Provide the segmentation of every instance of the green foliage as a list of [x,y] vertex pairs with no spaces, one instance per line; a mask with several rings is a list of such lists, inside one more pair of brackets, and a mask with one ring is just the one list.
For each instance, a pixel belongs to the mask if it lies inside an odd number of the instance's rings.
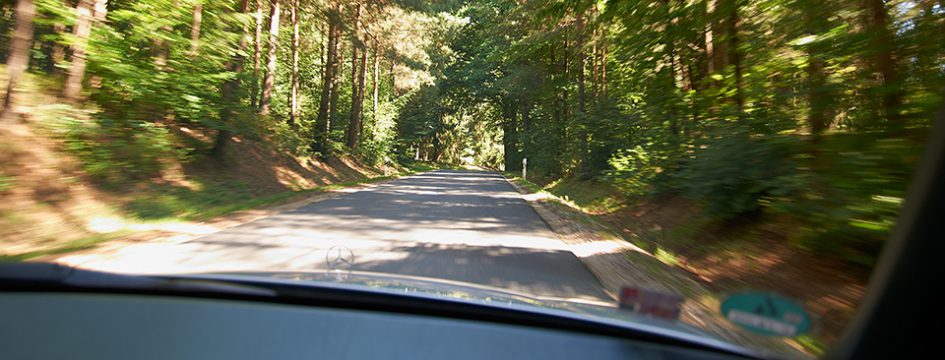
[[0,193],[6,192],[7,191],[11,189],[15,186],[15,178],[12,176],[1,174],[0,175]]
[[817,144],[818,151],[814,155],[802,159],[805,169],[801,172],[803,185],[788,198],[777,198],[771,205],[773,210],[786,213],[803,220],[804,226],[797,236],[797,244],[806,249],[843,258],[865,267],[870,267],[875,263],[878,253],[895,224],[905,196],[906,187],[910,178],[919,154],[921,140],[917,138],[877,138],[877,134],[834,135]]
[[728,134],[705,141],[688,157],[681,161],[681,169],[673,175],[681,193],[686,196],[706,202],[708,212],[721,219],[732,219],[741,215],[761,210],[762,202],[772,196],[782,196],[792,193],[798,185],[795,177],[796,165],[790,159],[792,145],[796,148],[797,139],[778,137],[752,137],[744,134]]
[[239,181],[224,181],[202,184],[200,191],[181,187],[166,186],[155,188],[136,197],[124,205],[122,209],[140,220],[159,220],[163,219],[200,221],[239,211],[286,202],[304,195],[308,195],[359,184],[376,182],[391,179],[391,176],[379,176],[294,191],[288,191],[266,195],[260,195],[244,183]]
[[605,182],[589,181],[581,181],[575,178],[564,179],[550,183],[544,186],[543,190],[558,197],[564,201],[570,202],[574,206],[578,208],[584,213],[597,214],[603,214],[615,212],[625,205],[625,198],[620,190]]
[[207,5],[205,12],[217,15],[204,17],[201,27],[199,52],[191,55],[189,33],[174,29],[190,27],[193,1],[182,4],[178,1],[157,0],[145,2],[136,2],[127,8],[120,8],[109,12],[109,23],[96,26],[90,44],[90,71],[101,78],[101,86],[91,96],[102,107],[106,116],[143,119],[152,121],[167,118],[204,125],[213,128],[225,128],[218,117],[222,102],[220,88],[223,81],[237,75],[225,70],[224,64],[235,50],[238,33],[232,33],[227,24],[243,21],[242,17],[237,17],[227,8]]
[[358,151],[367,162],[375,164],[390,163],[394,161],[391,156],[395,150],[397,142],[397,116],[400,112],[407,98],[402,97],[393,101],[380,103],[376,114],[371,114],[366,120],[365,132],[363,135],[362,141]]
[[[146,193],[148,195],[136,197],[131,201],[124,205],[124,210],[139,219],[150,220],[172,218],[197,219],[204,219],[230,212],[234,209],[250,208],[245,204],[252,201],[254,205],[260,201],[266,202],[267,197],[256,197],[244,183],[235,181],[204,184],[200,190],[195,190],[179,187],[165,187]],[[287,195],[283,193],[277,195],[273,200],[278,201]]]
[[167,160],[183,161],[187,159],[190,149],[177,146],[168,130],[160,125],[151,122],[131,120],[114,120],[74,109],[66,105],[49,105],[41,112],[46,118],[42,119],[44,127],[57,137],[63,140],[64,150],[76,156],[81,163],[82,169],[92,177],[108,182],[118,182],[124,179],[149,177],[158,174],[164,167]]
[[632,149],[620,150],[608,161],[613,170],[609,171],[606,179],[612,182],[619,188],[628,194],[634,196],[638,196],[647,194],[651,192],[651,181],[662,171],[656,165],[648,152],[639,145]]

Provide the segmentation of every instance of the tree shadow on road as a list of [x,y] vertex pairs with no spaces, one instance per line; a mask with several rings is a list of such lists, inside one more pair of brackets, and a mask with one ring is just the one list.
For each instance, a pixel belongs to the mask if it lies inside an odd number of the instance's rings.
[[354,270],[428,277],[473,283],[507,289],[531,295],[567,298],[578,298],[608,301],[609,297],[601,290],[601,284],[584,266],[573,253],[568,251],[494,246],[478,246],[428,244],[417,246],[392,247],[391,252],[402,254],[402,258],[371,261],[356,263]]

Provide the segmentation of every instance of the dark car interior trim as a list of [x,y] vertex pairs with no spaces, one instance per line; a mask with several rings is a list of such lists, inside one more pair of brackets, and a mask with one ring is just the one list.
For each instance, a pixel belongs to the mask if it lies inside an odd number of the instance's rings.
[[[385,292],[375,292],[344,288],[320,287],[243,280],[237,285],[207,282],[185,283],[169,277],[151,277],[109,274],[86,270],[68,268],[57,264],[32,264],[35,273],[56,273],[61,275],[21,278],[26,271],[7,268],[0,272],[0,288],[4,291],[27,292],[83,293],[185,297],[284,304],[395,313],[469,320],[576,332],[645,341],[656,344],[682,347],[756,359],[762,355],[735,346],[723,348],[681,338],[671,337],[642,330],[585,320],[535,312],[489,306],[466,302],[411,296]],[[82,278],[81,284],[68,281],[69,276]],[[6,274],[20,274],[18,280],[2,276]],[[58,267],[58,270],[42,269],[38,265]],[[96,273],[106,277],[104,281],[95,280]],[[129,286],[109,286],[110,282]],[[9,264],[5,266],[20,266],[28,264]]]

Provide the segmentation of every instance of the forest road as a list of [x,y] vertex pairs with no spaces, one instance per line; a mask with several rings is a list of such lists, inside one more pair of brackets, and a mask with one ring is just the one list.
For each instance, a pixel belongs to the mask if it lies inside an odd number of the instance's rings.
[[347,193],[180,243],[152,243],[132,244],[106,256],[82,256],[65,262],[86,268],[129,273],[173,273],[239,271],[322,271],[334,267],[326,260],[333,248],[350,250],[354,256],[352,270],[437,278],[485,285],[537,296],[594,300],[609,300],[600,283],[502,176],[493,172],[465,170],[438,170],[405,177],[375,186]]

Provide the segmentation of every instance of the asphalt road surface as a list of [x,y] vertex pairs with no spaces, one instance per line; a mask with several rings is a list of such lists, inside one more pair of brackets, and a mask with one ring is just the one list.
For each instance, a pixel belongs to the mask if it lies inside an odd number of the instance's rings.
[[322,271],[333,266],[326,263],[326,256],[333,247],[350,249],[354,256],[353,270],[420,276],[476,283],[535,295],[568,298],[607,299],[600,284],[563,242],[557,239],[547,225],[499,174],[481,171],[440,170],[411,176],[310,204],[296,209],[260,219],[182,243],[145,243],[126,246],[116,253],[101,257],[81,257],[66,261],[90,268],[127,272],[150,273],[267,270],[293,270]]

